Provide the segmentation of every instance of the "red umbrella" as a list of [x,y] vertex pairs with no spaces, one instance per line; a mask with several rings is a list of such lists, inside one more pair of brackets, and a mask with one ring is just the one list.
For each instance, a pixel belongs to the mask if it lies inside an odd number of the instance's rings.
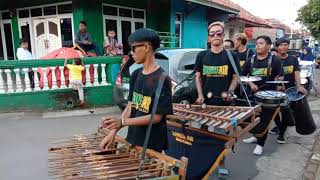
[[58,49],[50,53],[45,56],[44,56],[39,59],[62,59],[69,58],[67,59],[82,57],[86,56],[79,50],[75,50],[74,48],[68,48],[65,47]]
[[[40,58],[41,59],[45,60],[54,59],[67,59],[78,58],[87,56],[84,51],[80,50],[77,50],[73,48],[68,48],[65,47],[58,49]],[[56,77],[56,82],[58,87],[62,86],[61,85],[61,72],[58,66],[54,69],[54,70]],[[51,90],[52,86],[52,71],[50,67],[48,67],[46,73],[48,81],[48,86]],[[42,90],[44,86],[43,77],[43,72],[41,68],[37,68],[40,75],[39,80],[40,81],[39,85]],[[68,68],[64,67],[64,72],[65,82],[66,86],[69,86],[69,72]],[[89,69],[90,75],[90,79],[92,84],[94,80],[93,75],[94,77],[94,68],[91,64]],[[82,81],[84,85],[86,82],[86,74],[85,69],[82,73]]]

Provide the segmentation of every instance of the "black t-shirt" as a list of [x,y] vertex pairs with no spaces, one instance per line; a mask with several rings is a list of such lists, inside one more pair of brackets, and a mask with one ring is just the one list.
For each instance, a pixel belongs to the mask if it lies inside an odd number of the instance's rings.
[[[226,50],[224,50],[217,54],[213,53],[210,49],[199,53],[196,59],[195,66],[195,71],[201,73],[202,77],[202,82],[203,94],[205,98],[205,103],[212,105],[224,105],[224,100],[215,97],[221,97],[221,92],[227,92],[229,88],[230,84],[232,80],[232,76],[236,73],[233,68],[228,57]],[[237,56],[233,51],[232,55],[236,63],[237,69],[240,69],[239,61]],[[208,98],[208,93],[211,92],[213,96],[210,98]]]
[[[143,68],[140,68],[132,73],[130,80],[130,88],[129,93],[128,100],[132,102],[132,105],[130,118],[140,117],[151,114],[152,109],[156,91],[159,80],[164,70],[160,68],[151,74],[145,75],[142,72]],[[158,103],[156,114],[163,115],[163,116],[160,122],[156,124],[153,124],[149,139],[148,148],[153,149],[157,151],[166,150],[168,146],[166,120],[166,115],[173,113],[172,103],[171,80],[170,76],[166,76],[164,83]],[[134,145],[143,146],[144,140],[148,125],[144,126],[129,126],[128,131],[127,138],[126,138],[128,142]]]
[[259,61],[255,55],[254,59],[254,63],[252,68],[251,65],[251,59],[250,59],[245,63],[243,71],[243,75],[246,76],[250,73],[250,76],[257,76],[263,78],[261,79],[263,80],[254,82],[257,86],[258,86],[259,90],[274,90],[276,86],[277,85],[271,84],[267,84],[264,82],[269,81],[274,81],[277,76],[281,76],[283,74],[282,71],[282,64],[281,60],[277,57],[276,56],[272,56],[272,61],[270,69],[270,71],[268,71],[268,60],[271,55],[270,52],[266,59],[260,60]]
[[298,60],[296,57],[289,55],[287,58],[283,59],[281,59],[282,63],[283,69],[284,80],[290,82],[287,84],[285,84],[286,88],[294,87],[296,85],[295,82],[295,73],[296,71],[300,71],[300,68]]
[[243,70],[243,66],[247,60],[251,59],[251,58],[254,54],[254,53],[251,49],[247,48],[246,51],[239,53],[241,52],[235,51],[236,52],[239,59],[240,65],[240,66]]

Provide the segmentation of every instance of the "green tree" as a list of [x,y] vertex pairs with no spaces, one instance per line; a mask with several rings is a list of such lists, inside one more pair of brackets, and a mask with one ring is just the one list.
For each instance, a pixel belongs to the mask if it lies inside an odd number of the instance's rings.
[[300,8],[298,12],[298,16],[297,21],[301,22],[302,24],[303,25],[310,31],[311,35],[317,39],[320,39],[320,0],[309,0],[307,5],[304,6]]

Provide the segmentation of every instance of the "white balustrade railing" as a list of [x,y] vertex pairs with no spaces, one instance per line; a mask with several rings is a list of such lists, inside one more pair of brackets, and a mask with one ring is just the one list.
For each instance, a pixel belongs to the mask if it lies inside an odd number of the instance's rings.
[[61,83],[59,88],[63,89],[67,87],[65,82],[64,67],[65,66],[59,66],[60,74],[60,79]]
[[49,89],[48,84],[47,72],[47,68],[42,68],[43,73],[42,74],[43,86],[43,90],[48,90]]
[[85,65],[85,70],[86,84],[84,85],[88,86],[92,85],[93,87],[93,84],[91,84],[90,76],[90,72],[89,71],[90,65]]
[[35,86],[34,90],[37,91],[41,90],[40,89],[40,83],[38,75],[38,68],[32,68],[32,70],[34,73],[33,81],[34,81]]
[[106,70],[105,72],[106,64],[101,64],[101,70],[102,68],[101,72],[102,82],[101,80],[100,84],[103,85],[107,84],[106,75]]
[[29,80],[29,68],[24,68],[22,69],[25,75],[24,78],[26,88],[25,91],[27,91],[27,92],[32,90],[30,78]]
[[20,77],[20,69],[14,69],[13,73],[14,72],[13,74],[12,72],[13,77],[15,74],[15,83],[13,83],[15,88],[15,92],[20,92],[24,91],[21,89],[23,89]]
[[100,85],[99,84],[98,79],[98,64],[94,64],[93,67],[94,65],[94,81],[93,85],[96,86]]
[[6,75],[3,68],[2,70],[1,68],[0,73],[0,93],[4,93],[8,91],[7,83],[7,79]]
[[7,75],[5,75],[7,79],[7,86],[8,88],[7,92],[10,92],[8,93],[13,92],[15,91],[15,90],[13,85],[11,73],[11,69],[5,69],[5,74]]
[[[0,69],[0,93],[14,93],[36,91],[46,90],[50,90],[48,78],[52,78],[52,90],[58,89],[62,89],[71,88],[71,86],[67,87],[66,82],[66,78],[64,72],[64,66],[58,66],[54,67],[45,68],[47,67],[42,67],[40,73],[37,67],[29,68]],[[106,64],[101,64],[101,72],[98,71],[98,64],[93,64],[93,68],[94,72],[90,74],[90,65],[85,65],[85,75],[86,81],[84,86],[92,86],[109,85],[109,82],[107,82],[107,77],[105,67],[106,69]],[[98,82],[99,73],[101,73],[102,82]],[[51,77],[47,77],[47,72],[51,70]],[[40,81],[37,73],[41,74],[42,79]],[[60,72],[60,77],[56,72],[56,67]],[[32,72],[34,73],[33,79],[30,79]],[[91,78],[93,76],[94,81],[95,82],[91,83]],[[43,89],[40,88],[41,83],[43,84]],[[69,73],[69,85],[70,83],[70,71]],[[58,86],[58,80],[62,83]],[[34,87],[32,87],[32,82],[34,83]]]

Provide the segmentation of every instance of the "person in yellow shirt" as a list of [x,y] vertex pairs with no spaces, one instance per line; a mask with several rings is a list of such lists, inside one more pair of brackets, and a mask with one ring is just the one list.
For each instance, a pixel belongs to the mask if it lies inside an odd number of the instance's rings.
[[82,71],[84,71],[84,66],[82,60],[79,58],[74,58],[73,63],[74,64],[67,64],[68,59],[65,59],[64,66],[68,68],[69,69],[70,77],[70,84],[71,84],[73,89],[78,91],[80,103],[80,105],[83,105],[84,103],[84,96],[82,80]]

